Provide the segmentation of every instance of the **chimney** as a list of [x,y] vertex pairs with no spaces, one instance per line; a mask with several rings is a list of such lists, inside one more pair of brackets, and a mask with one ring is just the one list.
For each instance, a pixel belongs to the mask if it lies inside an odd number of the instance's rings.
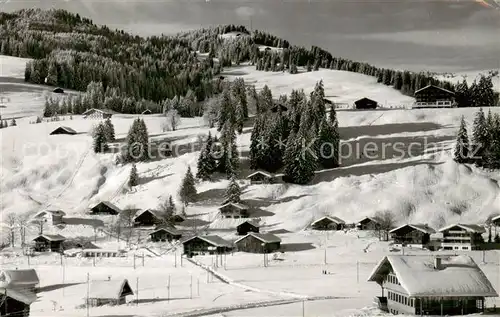
[[435,257],[434,260],[434,269],[439,270],[443,269],[442,268],[442,264],[441,266],[442,260],[440,257]]

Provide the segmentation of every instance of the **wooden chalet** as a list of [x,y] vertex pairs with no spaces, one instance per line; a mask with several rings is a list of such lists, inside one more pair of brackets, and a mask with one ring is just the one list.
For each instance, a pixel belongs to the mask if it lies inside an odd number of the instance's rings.
[[31,218],[31,222],[39,223],[40,222],[46,223],[50,225],[57,225],[63,223],[63,217],[67,214],[61,210],[44,210],[37,213]]
[[376,296],[375,300],[378,304],[380,309],[397,315],[428,315],[441,316],[464,315],[484,312],[486,297],[498,297],[497,293],[486,276],[471,257],[465,255],[455,256],[450,256],[446,258],[423,256],[390,255],[383,258],[377,265],[367,280],[376,283],[381,286],[381,296]]
[[187,239],[182,242],[183,246],[184,254],[191,256],[201,254],[223,254],[232,251],[233,247],[231,243],[216,235],[204,236],[200,236],[196,235]]
[[399,246],[405,246],[419,248],[426,248],[430,242],[430,235],[436,233],[434,229],[425,224],[406,224],[391,230],[389,233],[394,241],[394,245]]
[[247,178],[250,180],[251,184],[270,184],[274,183],[275,178],[272,174],[261,171],[257,171],[247,176]]
[[450,108],[454,106],[454,100],[455,96],[454,92],[448,90],[437,86],[431,85],[427,86],[415,91],[414,95],[416,100],[415,105],[414,103],[413,108]]
[[76,135],[77,133],[75,130],[69,127],[63,126],[61,126],[52,131],[49,135],[63,135],[61,134],[70,135]]
[[181,223],[185,221],[186,220],[185,217],[179,214],[175,214],[177,215],[174,215],[170,218],[173,223]]
[[245,235],[249,233],[259,233],[259,225],[255,222],[251,220],[245,220],[245,221],[239,224],[236,228],[237,234],[240,235]]
[[453,224],[437,230],[442,233],[441,248],[444,250],[465,250],[470,251],[479,249],[479,246],[483,244],[484,240],[482,234],[486,232],[485,228],[479,225],[475,224]]
[[315,221],[311,224],[312,229],[317,230],[340,230],[344,229],[345,225],[345,221],[337,217],[333,216],[325,216]]
[[356,109],[375,109],[379,106],[378,105],[377,101],[364,97],[354,102],[355,108]]
[[89,283],[89,292],[88,297],[85,298],[86,304],[90,306],[117,305],[121,305],[126,303],[126,296],[134,295],[133,291],[129,284],[127,278],[122,280],[103,280],[98,281],[94,280]]
[[95,215],[116,215],[120,214],[122,210],[120,208],[113,204],[107,201],[101,201],[90,208],[90,214]]
[[0,271],[0,316],[11,316],[26,317],[30,315],[30,306],[36,299],[36,289],[39,283],[39,279],[35,270],[33,269],[29,269],[25,270],[4,270]]
[[152,242],[166,242],[166,241],[170,242],[174,240],[180,240],[182,236],[182,233],[176,229],[172,227],[164,226],[166,227],[160,227],[156,229],[152,232],[150,233],[150,237]]
[[252,232],[236,240],[234,243],[238,251],[253,253],[268,253],[273,252],[280,249],[281,245],[281,239],[274,234],[266,233],[254,233]]
[[43,234],[32,240],[35,242],[34,251],[41,252],[62,252],[63,248],[62,247],[62,243],[67,239],[63,236],[58,234]]
[[359,230],[379,230],[381,227],[378,221],[374,219],[369,217],[366,217],[364,218],[356,224],[356,228]]
[[63,89],[59,87],[56,88],[51,91],[54,93],[62,94],[64,93],[64,89]]
[[157,213],[156,211],[150,209],[146,209],[136,213],[133,220],[134,223],[134,227],[147,227],[154,226],[161,223],[161,219]]
[[144,110],[141,114],[144,115],[148,115],[152,114],[152,111],[149,109]]
[[84,119],[94,119],[101,120],[111,118],[113,114],[111,111],[107,110],[91,108],[87,110],[82,114]]
[[248,218],[249,216],[249,207],[241,203],[237,203],[229,202],[219,207],[219,210],[223,218]]

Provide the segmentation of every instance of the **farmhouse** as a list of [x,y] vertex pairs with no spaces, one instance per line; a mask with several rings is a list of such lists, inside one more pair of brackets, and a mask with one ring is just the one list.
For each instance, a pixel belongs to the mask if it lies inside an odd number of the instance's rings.
[[315,230],[342,230],[345,226],[345,221],[337,217],[333,216],[325,216],[315,221],[311,224],[311,227]]
[[376,298],[379,303],[379,308],[395,314],[424,315],[463,315],[484,312],[484,302],[486,297],[497,297],[498,295],[488,279],[471,257],[463,255],[444,258],[424,256],[414,256],[390,255],[383,258],[377,265],[367,280],[375,282],[381,286],[382,292],[381,296]]
[[393,239],[396,246],[406,246],[418,248],[426,248],[430,241],[430,235],[435,233],[435,230],[431,228],[425,224],[406,224],[401,226],[390,231],[389,232]]
[[355,108],[356,109],[376,109],[378,105],[379,104],[375,101],[371,99],[364,97],[366,98],[362,98],[354,102]]
[[34,250],[38,252],[62,252],[62,243],[67,239],[63,236],[58,234],[43,234],[32,240],[35,242]]
[[440,229],[439,230],[443,235],[441,245],[442,249],[447,250],[477,250],[480,245],[484,243],[484,238],[483,240],[482,234],[486,232],[485,228],[475,224],[453,224]]
[[248,206],[244,205],[245,204],[229,202],[218,208],[221,214],[224,218],[248,218],[249,216],[249,210]]
[[221,254],[230,252],[233,248],[230,242],[225,240],[215,234],[210,236],[194,236],[185,240],[182,242],[184,251],[184,255],[185,254],[189,256],[200,254]]
[[251,232],[255,233],[259,233],[259,228],[258,224],[253,221],[249,220],[247,220],[243,222],[236,227],[237,233],[239,235],[245,235]]
[[86,300],[87,305],[92,306],[115,305],[121,305],[126,303],[126,296],[134,294],[131,287],[126,279],[122,280],[115,280],[91,281],[89,287],[89,294]]
[[115,205],[107,201],[103,201],[96,204],[90,208],[90,214],[95,215],[118,215],[121,211],[122,210]]
[[161,219],[157,213],[156,211],[150,209],[146,209],[136,213],[133,220],[134,222],[134,227],[149,226],[153,226],[158,224],[161,223]]
[[63,217],[67,214],[61,210],[44,210],[37,213],[32,217],[31,222],[41,222],[46,223],[50,225],[57,225],[63,223]]
[[250,179],[251,184],[270,184],[274,182],[274,176],[271,174],[261,171],[257,171],[247,176],[248,179]]
[[69,127],[63,126],[61,126],[52,131],[49,135],[59,135],[63,134],[70,135],[74,135],[78,133],[73,129]]
[[17,316],[22,317],[29,316],[30,312],[30,306],[36,299],[36,288],[39,283],[39,279],[35,270],[31,269],[25,270],[2,270],[0,273],[0,316]]
[[356,224],[356,228],[360,230],[379,230],[381,226],[380,225],[378,221],[374,219],[369,217],[366,217],[364,218]]
[[55,93],[62,94],[64,93],[64,90],[62,88],[58,87],[52,90],[54,91],[51,92]]
[[454,98],[455,94],[452,92],[443,88],[432,85],[429,85],[414,92],[416,101],[412,108],[451,108],[454,104]]
[[89,109],[82,114],[85,119],[89,118],[90,119],[104,119],[111,118],[113,113],[110,111],[99,109],[92,108],[90,109]]
[[170,227],[161,227],[156,229],[154,229],[156,230],[150,233],[151,241],[156,242],[160,242],[160,241],[164,242],[167,241],[169,242],[173,240],[179,240],[182,236],[182,235],[179,231],[174,228]]
[[245,236],[240,238],[234,242],[238,251],[248,252],[253,253],[269,253],[280,249],[281,239],[275,235],[268,233],[250,233]]

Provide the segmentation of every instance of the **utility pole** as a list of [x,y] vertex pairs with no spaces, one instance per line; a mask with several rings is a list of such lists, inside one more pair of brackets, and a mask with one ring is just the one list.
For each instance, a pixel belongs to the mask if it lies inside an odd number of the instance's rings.
[[62,269],[62,280],[63,288],[62,286],[63,298],[65,295],[65,286],[64,288],[65,284],[65,266],[63,266]]
[[86,308],[87,308],[86,312],[86,316],[89,317],[89,307],[90,305],[89,301],[90,291],[90,275],[91,274],[87,273],[87,289],[86,304]]
[[193,278],[191,274],[190,279],[190,299],[194,298],[193,297]]
[[200,281],[198,277],[197,279],[197,295],[199,298],[200,294]]
[[359,285],[359,262],[358,260],[356,265],[357,271],[357,282]]
[[171,281],[171,277],[169,274],[168,278],[168,282],[167,286],[168,292],[167,301],[170,302],[170,287]]
[[327,250],[325,245],[324,254],[324,263],[326,266],[327,262]]
[[302,317],[305,317],[305,302],[303,299],[302,304]]
[[139,303],[139,277],[137,277],[136,280],[136,304],[138,307]]
[[145,264],[145,257],[143,252],[142,257],[142,265],[144,268]]
[[177,267],[177,251],[176,249],[174,253],[174,257],[175,261],[174,259],[175,263],[174,261],[174,267]]
[[135,271],[136,268],[136,256],[134,252],[133,257],[133,267]]

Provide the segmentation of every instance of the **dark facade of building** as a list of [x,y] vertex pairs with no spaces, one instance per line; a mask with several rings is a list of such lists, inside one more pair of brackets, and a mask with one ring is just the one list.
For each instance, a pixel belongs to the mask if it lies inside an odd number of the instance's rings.
[[392,230],[390,232],[391,237],[394,241],[394,244],[413,247],[426,247],[430,242],[430,235],[436,231],[426,225],[414,224],[408,224]]
[[414,92],[415,98],[417,103],[432,103],[443,102],[447,101],[452,102],[454,101],[454,93],[450,91],[433,85],[429,85]]
[[328,217],[324,217],[312,223],[311,227],[315,230],[340,230],[344,229],[345,225],[344,221],[337,220],[333,218]]
[[108,202],[103,201],[94,206],[90,209],[90,214],[97,215],[118,215],[121,211],[118,207]]
[[58,88],[53,89],[53,93],[57,93],[62,94],[64,93],[64,90],[62,88],[58,87]]
[[184,241],[183,246],[184,254],[190,256],[200,254],[222,254],[230,252],[233,248],[230,243],[217,236],[196,236],[191,238]]
[[371,218],[367,217],[362,220],[356,225],[356,228],[360,230],[379,230],[380,228],[380,224],[375,220]]
[[375,101],[368,98],[363,98],[354,102],[356,110],[357,109],[376,109],[378,105],[379,104]]
[[168,241],[169,242],[173,240],[177,240],[181,239],[182,235],[180,232],[175,229],[171,228],[161,228],[157,229],[151,233],[150,234],[151,240],[154,242],[164,242]]
[[259,226],[256,224],[250,221],[245,221],[237,226],[237,234],[240,235],[245,235],[251,232],[258,233],[259,233]]
[[33,240],[35,243],[34,250],[38,252],[62,252],[63,248],[62,249],[62,244],[65,240],[66,239],[62,236],[58,235],[51,235],[45,234],[39,236]]
[[95,306],[112,305],[121,305],[126,303],[126,296],[132,295],[134,294],[127,280],[121,281],[91,281],[90,286],[89,298],[86,298],[87,305],[97,307]]
[[250,179],[251,184],[270,184],[274,183],[274,176],[270,174],[263,172],[258,171],[248,176],[247,178]]
[[9,296],[9,289],[5,290],[2,290],[0,294],[0,316],[6,316],[27,317],[30,315],[30,305],[17,300]]
[[268,253],[273,252],[280,249],[281,245],[281,239],[274,235],[269,234],[250,233],[234,242],[238,251],[253,253]]
[[63,134],[70,135],[74,135],[78,133],[73,129],[68,127],[59,127],[50,133],[50,135],[59,135]]
[[148,209],[143,211],[137,215],[134,219],[134,227],[149,226],[154,226],[160,223],[160,220],[154,211]]
[[218,208],[219,209],[221,214],[224,218],[248,218],[249,216],[249,212],[248,207],[242,204],[238,203],[228,203]]

